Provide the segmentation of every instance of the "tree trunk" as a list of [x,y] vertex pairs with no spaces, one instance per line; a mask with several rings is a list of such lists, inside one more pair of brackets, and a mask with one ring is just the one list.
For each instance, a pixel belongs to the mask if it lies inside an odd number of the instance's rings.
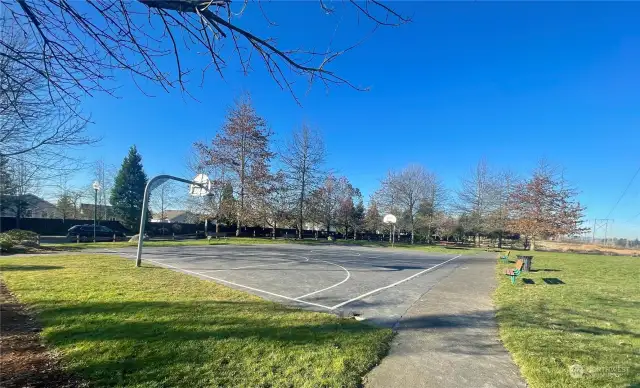
[[276,224],[275,222],[272,228],[272,239],[275,240],[276,238]]
[[503,235],[502,237],[502,232],[500,232],[498,236],[498,248],[501,249],[502,247],[502,241]]
[[480,237],[479,233],[476,233],[474,239],[475,246],[478,247],[480,246]]
[[220,228],[219,222],[220,221],[216,220],[216,234],[219,233],[219,226]]
[[536,237],[532,236],[531,235],[530,244],[529,250],[531,251],[535,251],[535,238]]
[[411,231],[411,245],[415,244],[414,243],[414,236],[415,232],[414,231],[414,226],[412,222]]

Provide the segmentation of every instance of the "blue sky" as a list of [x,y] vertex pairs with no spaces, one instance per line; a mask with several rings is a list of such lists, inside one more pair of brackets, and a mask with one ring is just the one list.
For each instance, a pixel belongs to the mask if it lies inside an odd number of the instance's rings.
[[[144,89],[156,97],[146,97],[132,83],[128,74],[119,74],[118,100],[102,94],[86,100],[83,107],[93,117],[92,133],[104,137],[100,144],[81,152],[88,162],[102,158],[109,164],[119,165],[131,144],[138,145],[147,174],[167,173],[184,174],[184,163],[194,141],[212,138],[222,123],[226,108],[243,90],[251,93],[257,111],[271,124],[279,143],[304,121],[322,130],[329,153],[327,166],[345,175],[367,195],[373,192],[388,169],[399,169],[410,163],[420,163],[438,174],[449,188],[455,189],[461,177],[482,157],[496,169],[507,168],[525,176],[542,157],[564,168],[565,176],[581,190],[580,200],[588,207],[587,219],[607,217],[640,163],[640,27],[637,23],[640,3],[455,3],[393,2],[394,8],[412,16],[412,23],[396,28],[381,28],[364,43],[336,61],[331,69],[358,85],[370,87],[370,92],[360,92],[344,86],[327,90],[317,83],[308,93],[305,79],[296,79],[301,106],[275,84],[257,60],[252,73],[245,77],[233,63],[225,72],[225,81],[210,72],[203,87],[194,75],[189,89],[198,102],[176,91],[168,94],[149,84]],[[263,8],[280,26],[267,28],[256,6],[252,5],[237,23],[251,30],[279,37],[279,47],[312,47],[320,49],[346,47],[368,35],[371,24],[354,18],[353,10],[341,2],[335,2],[336,12],[332,15],[323,14],[317,2],[272,2]],[[614,235],[640,238],[640,233],[640,202],[640,175],[611,214]],[[191,53],[184,56],[185,65],[198,70],[202,62]],[[77,185],[91,181],[91,175],[79,173],[75,178]]]

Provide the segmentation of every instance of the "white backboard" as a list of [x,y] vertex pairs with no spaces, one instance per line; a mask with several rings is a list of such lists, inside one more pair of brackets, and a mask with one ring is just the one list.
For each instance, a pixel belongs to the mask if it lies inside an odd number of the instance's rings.
[[395,216],[391,214],[388,214],[384,216],[383,221],[385,223],[390,223],[395,224],[396,222],[397,221]]
[[205,174],[198,174],[193,180],[193,182],[198,184],[191,184],[189,187],[189,194],[192,196],[204,196],[208,195],[210,191],[210,187],[211,183],[207,175]]

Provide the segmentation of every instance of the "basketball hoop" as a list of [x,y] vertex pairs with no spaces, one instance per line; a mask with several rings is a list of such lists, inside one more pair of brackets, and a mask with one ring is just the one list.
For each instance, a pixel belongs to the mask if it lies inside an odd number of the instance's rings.
[[391,237],[392,247],[394,247],[395,239],[395,225],[397,221],[396,217],[395,216],[391,214],[386,214],[383,219],[383,223],[388,224],[393,224],[393,229]]
[[206,174],[198,174],[193,180],[193,181],[189,186],[189,195],[199,197],[208,196],[211,190],[211,182]]
[[394,224],[398,221],[397,220],[395,216],[391,214],[386,214],[383,219],[383,223],[389,223]]

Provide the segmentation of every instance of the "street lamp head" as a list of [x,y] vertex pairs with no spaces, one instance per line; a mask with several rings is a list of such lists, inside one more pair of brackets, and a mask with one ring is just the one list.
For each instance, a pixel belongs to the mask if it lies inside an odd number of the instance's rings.
[[92,185],[93,189],[97,191],[101,189],[101,187],[98,181],[94,181]]

